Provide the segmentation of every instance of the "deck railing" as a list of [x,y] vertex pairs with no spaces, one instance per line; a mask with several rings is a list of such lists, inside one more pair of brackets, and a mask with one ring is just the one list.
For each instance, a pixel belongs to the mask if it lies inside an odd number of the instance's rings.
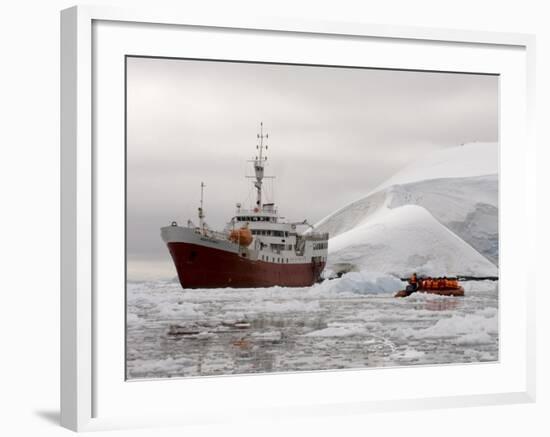
[[211,238],[222,240],[228,240],[229,236],[229,234],[228,233],[216,231],[208,229],[203,229],[196,227],[194,229],[196,233],[202,235],[206,237]]
[[304,237],[306,240],[313,241],[324,241],[329,239],[329,233],[310,232],[310,233],[305,234]]

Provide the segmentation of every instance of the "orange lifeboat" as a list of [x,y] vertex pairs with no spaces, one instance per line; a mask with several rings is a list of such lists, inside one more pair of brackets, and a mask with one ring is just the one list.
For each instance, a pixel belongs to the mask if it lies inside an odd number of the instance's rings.
[[232,230],[229,236],[229,240],[235,243],[237,243],[241,246],[245,246],[246,247],[250,245],[253,239],[251,231],[246,227],[242,227],[239,229]]

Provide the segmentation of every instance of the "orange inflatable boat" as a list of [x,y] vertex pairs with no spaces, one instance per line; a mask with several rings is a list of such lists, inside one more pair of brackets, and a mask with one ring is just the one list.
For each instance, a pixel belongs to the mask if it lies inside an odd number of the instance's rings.
[[415,272],[408,280],[409,284],[404,290],[400,290],[394,297],[406,297],[416,292],[418,292],[449,296],[464,296],[464,288],[459,283],[458,279],[454,277],[440,277],[436,278],[430,277],[417,277]]

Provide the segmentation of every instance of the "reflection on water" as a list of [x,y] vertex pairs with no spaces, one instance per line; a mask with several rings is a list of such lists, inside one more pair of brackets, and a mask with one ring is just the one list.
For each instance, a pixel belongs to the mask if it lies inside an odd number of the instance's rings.
[[291,371],[375,367],[402,365],[491,361],[498,360],[497,309],[497,290],[495,284],[479,283],[479,291],[472,287],[465,297],[442,297],[416,294],[404,299],[396,299],[389,295],[360,295],[349,293],[317,295],[298,290],[272,291],[265,289],[245,292],[236,290],[182,291],[178,286],[165,283],[142,283],[128,288],[127,378],[153,378]]
[[435,311],[444,311],[458,309],[464,300],[456,298],[458,299],[427,299],[423,306],[426,310]]

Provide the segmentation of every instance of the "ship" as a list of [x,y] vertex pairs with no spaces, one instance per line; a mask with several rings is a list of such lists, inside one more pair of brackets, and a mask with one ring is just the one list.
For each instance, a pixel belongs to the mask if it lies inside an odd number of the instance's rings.
[[263,189],[264,179],[275,177],[264,175],[267,158],[268,142],[269,135],[263,131],[263,123],[260,123],[260,131],[257,135],[256,155],[251,161],[254,172],[252,183],[255,190],[255,203],[248,208],[244,208],[241,203],[237,203],[235,213],[222,231],[213,230],[205,223],[204,196],[205,182],[200,183],[201,193],[198,211],[198,226],[188,219],[186,226],[181,226],[174,220],[169,226],[161,227],[161,237],[166,244],[176,269],[179,281],[183,288],[253,288],[279,286],[288,287],[303,287],[310,286],[321,280],[321,275],[326,265],[329,237],[328,233],[318,233],[306,220],[295,222],[288,221],[279,215],[276,205],[272,201],[264,203]]

